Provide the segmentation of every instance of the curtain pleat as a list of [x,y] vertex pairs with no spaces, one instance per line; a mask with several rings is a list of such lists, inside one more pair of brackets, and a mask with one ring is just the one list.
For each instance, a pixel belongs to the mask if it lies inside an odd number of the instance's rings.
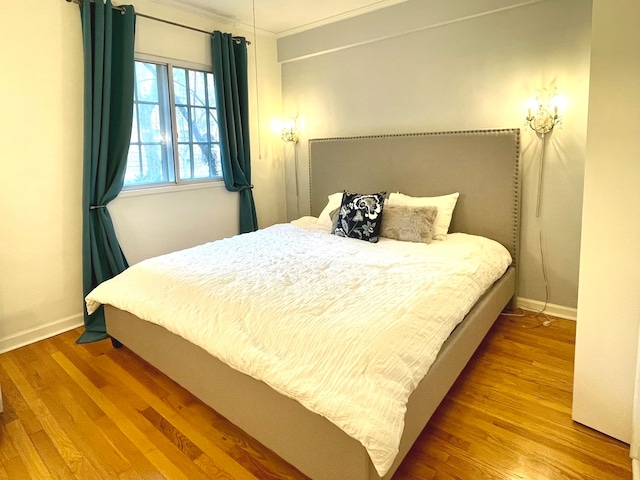
[[240,202],[239,229],[240,233],[247,233],[257,230],[258,225],[252,189],[249,133],[247,48],[246,39],[215,31],[212,37],[212,52],[213,68],[220,135],[221,163],[226,190],[239,192]]
[[[84,297],[99,284],[123,271],[128,265],[117,239],[111,217],[106,207],[121,191],[124,181],[133,114],[135,13],[133,6],[119,6],[114,9],[110,0],[98,0],[94,2],[86,1],[81,7],[84,61],[84,123],[83,190],[82,208],[83,216],[83,245],[82,260]],[[103,307],[90,316],[84,307],[85,331],[77,341],[83,343],[107,338]]]

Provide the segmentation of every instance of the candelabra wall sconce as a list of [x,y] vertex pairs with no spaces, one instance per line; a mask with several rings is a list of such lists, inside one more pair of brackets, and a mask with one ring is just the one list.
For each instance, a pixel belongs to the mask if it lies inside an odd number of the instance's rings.
[[272,123],[272,129],[275,133],[279,134],[282,141],[286,143],[292,143],[296,144],[299,140],[299,135],[297,126],[295,120],[285,120],[287,121],[275,120]]
[[[297,120],[291,119],[284,121],[277,119],[273,119],[271,123],[272,132],[280,137],[281,141],[286,145],[291,145],[291,148],[283,148],[285,168],[285,176],[287,176],[287,165],[291,165],[290,155],[293,155],[292,164],[293,162],[293,182],[295,186],[295,214],[297,219],[300,215],[300,208],[299,204],[300,200],[300,191],[299,182],[297,145],[299,141],[299,130]],[[288,217],[289,213],[287,208]]]
[[[541,140],[540,155],[538,166],[538,179],[536,203],[536,219],[538,220],[540,253],[542,273],[545,287],[545,300],[543,308],[538,313],[544,314],[548,304],[550,295],[550,289],[548,279],[546,262],[543,245],[544,243],[543,232],[543,228],[540,222],[542,193],[543,189],[546,137],[554,128],[562,123],[562,118],[566,105],[566,100],[564,96],[555,92],[551,93],[545,89],[530,98],[527,103],[527,114],[525,122],[532,130],[536,132]],[[542,325],[548,326],[551,320],[548,318]]]
[[538,190],[537,194],[536,217],[540,216],[540,206],[542,193],[543,173],[545,154],[545,146],[546,134],[550,133],[554,128],[560,124],[562,120],[561,115],[564,111],[566,104],[566,100],[564,96],[557,93],[550,94],[549,96],[545,89],[542,94],[537,94],[529,99],[527,103],[527,109],[526,124],[541,137],[542,142],[539,165]]
[[561,111],[565,105],[565,101],[564,96],[557,94],[553,94],[548,100],[537,95],[529,99],[527,103],[527,111],[526,124],[538,134],[543,135],[552,131],[554,127],[560,124],[562,120],[560,116]]

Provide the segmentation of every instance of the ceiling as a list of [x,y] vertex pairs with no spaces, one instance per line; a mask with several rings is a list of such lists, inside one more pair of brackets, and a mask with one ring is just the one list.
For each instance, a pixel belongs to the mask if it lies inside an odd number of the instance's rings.
[[254,23],[254,6],[255,8],[255,25],[257,29],[279,36],[286,35],[368,12],[406,1],[407,0],[153,0],[155,2],[223,17],[227,19],[253,27]]

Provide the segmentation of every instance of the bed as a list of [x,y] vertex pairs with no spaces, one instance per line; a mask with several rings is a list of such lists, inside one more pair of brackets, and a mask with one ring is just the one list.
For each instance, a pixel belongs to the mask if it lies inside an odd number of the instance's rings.
[[[427,372],[409,395],[396,453],[382,467],[371,451],[332,420],[284,394],[280,389],[231,367],[180,335],[105,302],[107,330],[110,335],[192,392],[224,416],[313,479],[370,479],[391,478],[437,407],[502,310],[515,300],[516,289],[519,230],[519,129],[392,135],[309,140],[310,181],[310,212],[317,217],[326,206],[328,197],[344,189],[363,192],[400,192],[412,196],[434,196],[460,192],[449,230],[453,234],[479,236],[494,240],[507,250],[512,261],[499,279],[483,293],[445,341]],[[287,225],[277,230],[297,228]]]

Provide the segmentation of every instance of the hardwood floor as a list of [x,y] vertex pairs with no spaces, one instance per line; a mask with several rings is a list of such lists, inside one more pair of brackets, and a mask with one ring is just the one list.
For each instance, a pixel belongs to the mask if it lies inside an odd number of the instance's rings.
[[[206,479],[302,479],[307,478],[124,347],[115,351],[109,341],[76,346],[79,329],[0,355],[0,383],[4,400],[4,413],[0,414],[0,479]],[[629,446],[571,421],[571,400],[575,322],[553,319],[548,327],[541,324],[547,318],[530,313],[523,317],[501,316],[395,475],[394,479],[632,479]]]

